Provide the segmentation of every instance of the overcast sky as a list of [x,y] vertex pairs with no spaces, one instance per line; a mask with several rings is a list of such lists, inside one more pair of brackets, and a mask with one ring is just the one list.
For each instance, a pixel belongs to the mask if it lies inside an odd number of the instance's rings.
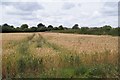
[[106,25],[110,25],[114,27],[118,26],[118,0],[81,0],[43,0],[45,1],[41,0],[3,0],[0,4],[0,24],[8,23],[9,24],[18,27],[22,24],[27,24],[30,26],[35,26],[39,23],[42,23],[46,25],[47,26],[51,24],[51,25],[56,26],[62,25],[66,27],[71,27],[75,24],[79,24],[81,26],[91,26],[96,27]]

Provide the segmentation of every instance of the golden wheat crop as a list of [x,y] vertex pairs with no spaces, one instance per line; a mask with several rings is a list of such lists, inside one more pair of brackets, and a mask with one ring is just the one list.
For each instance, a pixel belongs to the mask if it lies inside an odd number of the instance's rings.
[[[118,72],[117,74],[118,65],[117,67],[118,61],[118,37],[106,36],[85,35],[73,34],[52,33],[43,32],[45,33],[3,33],[2,36],[2,45],[3,43],[2,50],[3,50],[2,55],[2,74],[3,78],[14,77],[30,78],[39,77],[43,78],[50,77],[54,78],[69,77],[77,77],[82,78],[87,77],[117,77]],[[108,71],[107,67],[108,68],[110,69]]]

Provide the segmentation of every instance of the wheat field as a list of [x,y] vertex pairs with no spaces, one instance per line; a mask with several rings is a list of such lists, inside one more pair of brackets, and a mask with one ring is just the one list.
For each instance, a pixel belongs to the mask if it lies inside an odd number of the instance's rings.
[[39,33],[3,33],[2,36],[2,77],[3,79],[12,78],[59,78],[117,78],[118,76],[118,37],[109,36],[101,35],[102,36],[90,35],[71,34],[55,33],[45,32]]

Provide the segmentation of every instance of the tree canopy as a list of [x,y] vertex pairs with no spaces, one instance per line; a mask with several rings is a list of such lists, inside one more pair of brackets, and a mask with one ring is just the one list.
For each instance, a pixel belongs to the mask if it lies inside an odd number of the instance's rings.
[[52,25],[48,25],[48,26],[47,28],[44,24],[40,23],[39,23],[36,28],[35,26],[30,27],[26,24],[23,24],[19,27],[14,27],[13,25],[9,25],[6,23],[2,25],[0,25],[0,31],[1,29],[3,33],[14,32],[41,32],[50,31],[55,32],[70,33],[74,33],[83,34],[87,34],[102,35],[111,35],[116,36],[120,35],[120,27],[113,28],[113,27],[109,25],[105,25],[102,27],[83,27],[79,28],[79,26],[80,25],[76,24],[71,28],[63,27],[65,26],[61,25],[57,27],[53,27]]
[[61,24],[58,28],[60,29],[58,30],[63,30],[64,29],[62,25]]
[[79,26],[80,25],[76,24],[71,28],[74,29],[79,29],[78,25]]

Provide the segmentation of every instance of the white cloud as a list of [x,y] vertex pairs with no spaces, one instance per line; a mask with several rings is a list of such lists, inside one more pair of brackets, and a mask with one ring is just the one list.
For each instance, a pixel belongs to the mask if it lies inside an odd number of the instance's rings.
[[76,4],[68,2],[63,4],[63,9],[67,10],[72,8],[76,6],[74,5]]
[[82,2],[118,2],[120,0],[2,0],[2,2],[62,2],[60,1],[65,2],[79,2],[77,1]]
[[[114,13],[118,13],[113,9],[112,3],[110,4],[109,4],[106,2],[101,2],[98,0],[96,0],[100,2],[89,2],[72,1],[68,2],[64,0],[65,1],[61,0],[57,1],[49,2],[42,1],[44,2],[35,3],[37,2],[25,3],[23,4],[19,2],[15,2],[14,4],[8,5],[9,3],[6,5],[4,3],[4,7],[2,13],[3,20],[1,21],[3,25],[3,23],[7,23],[12,24],[16,26],[20,26],[21,24],[26,23],[31,26],[36,26],[37,24],[42,22],[44,24],[48,26],[50,24],[54,25],[52,26],[57,26],[61,25],[69,27],[72,27],[75,23],[80,24],[80,26],[102,26],[106,24],[112,25],[113,26],[117,26],[117,16],[111,15],[110,14]],[[108,16],[108,12],[111,11],[111,13],[110,12]],[[80,0],[82,1],[84,0]],[[116,6],[115,4],[114,6]],[[18,4],[20,5],[17,5]]]

